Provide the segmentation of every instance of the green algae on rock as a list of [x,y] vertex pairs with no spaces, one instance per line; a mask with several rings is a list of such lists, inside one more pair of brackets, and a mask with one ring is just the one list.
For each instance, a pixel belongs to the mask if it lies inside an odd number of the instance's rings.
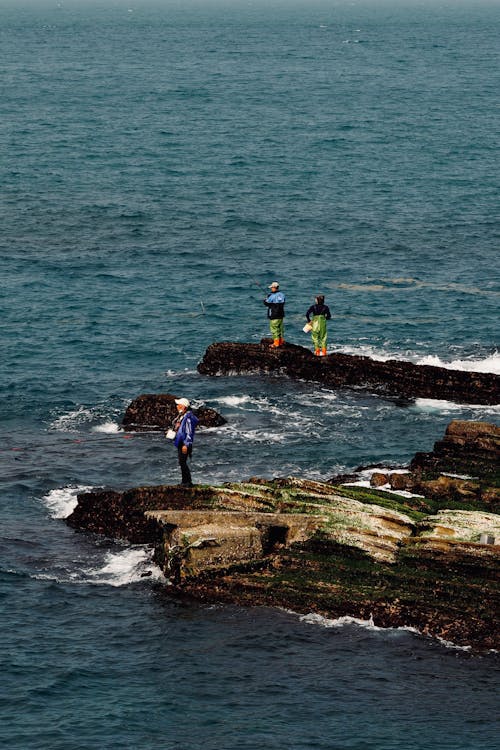
[[[466,646],[485,649],[499,648],[496,620],[500,546],[465,540],[463,532],[438,539],[434,530],[445,522],[467,524],[467,514],[417,514],[412,506],[404,496],[388,495],[384,506],[378,503],[383,493],[364,488],[359,500],[349,496],[355,488],[344,488],[292,477],[186,488],[171,486],[135,488],[122,493],[101,491],[80,494],[77,508],[67,521],[70,525],[155,546],[155,558],[171,581],[169,591],[206,600],[284,606],[303,613],[315,612],[331,618],[346,615],[373,619],[378,626],[404,626]],[[480,531],[491,538],[498,533],[498,516],[481,512],[474,516],[473,540]]]

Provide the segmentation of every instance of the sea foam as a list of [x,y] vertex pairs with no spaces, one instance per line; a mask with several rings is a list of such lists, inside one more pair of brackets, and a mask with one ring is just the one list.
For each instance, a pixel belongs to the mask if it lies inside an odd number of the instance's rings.
[[44,496],[43,501],[45,505],[48,509],[50,514],[53,518],[63,519],[69,516],[77,506],[77,494],[95,489],[89,486],[78,486],[76,487],[67,487],[54,489]]
[[146,580],[165,580],[160,568],[151,562],[151,550],[145,546],[140,546],[118,552],[107,552],[102,565],[84,571],[84,582],[114,586],[122,586]]
[[386,361],[391,360],[412,362],[419,365],[426,365],[462,371],[500,374],[500,352],[496,352],[483,358],[476,359],[468,358],[458,358],[451,361],[447,361],[436,355],[422,355],[416,352],[406,351],[402,353],[401,351],[381,350],[374,346],[368,345],[360,345],[356,346],[346,345],[337,347],[328,353],[342,353],[369,357],[376,361]]

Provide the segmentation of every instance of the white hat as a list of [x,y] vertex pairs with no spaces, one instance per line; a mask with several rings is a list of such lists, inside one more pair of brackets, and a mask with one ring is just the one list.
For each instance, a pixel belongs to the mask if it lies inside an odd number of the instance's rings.
[[275,287],[279,288],[279,283],[275,281],[268,287],[271,289]]
[[177,405],[181,405],[187,408],[191,407],[190,406],[190,403],[188,399],[184,398],[179,398],[181,399],[175,399],[175,402]]

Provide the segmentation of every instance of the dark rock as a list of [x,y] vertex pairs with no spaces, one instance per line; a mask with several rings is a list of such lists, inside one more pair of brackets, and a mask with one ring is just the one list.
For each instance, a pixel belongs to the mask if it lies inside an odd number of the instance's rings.
[[382,362],[366,357],[336,353],[323,357],[315,357],[311,351],[300,346],[288,344],[276,349],[269,348],[270,340],[264,338],[260,344],[222,342],[209,345],[197,369],[203,375],[227,375],[257,373],[271,373],[318,382],[333,388],[349,388],[366,390],[405,403],[416,398],[443,399],[461,403],[490,404],[500,403],[500,376],[488,373],[473,373],[426,365],[417,365],[409,362],[392,360]]
[[388,475],[384,473],[378,472],[374,472],[370,479],[370,485],[373,487],[380,487],[388,484]]
[[[127,408],[122,423],[123,427],[129,431],[168,430],[177,414],[175,403],[176,396],[169,394],[144,394],[137,397]],[[202,407],[192,410],[199,419],[199,427],[219,427],[227,422],[216,410],[207,407]]]
[[411,471],[422,471],[436,473],[445,472],[477,477],[490,482],[498,487],[500,476],[500,427],[490,423],[469,421],[454,420],[447,427],[444,439],[436,442],[433,451],[426,453],[418,452],[410,464]]
[[391,489],[396,490],[401,490],[406,491],[410,489],[412,484],[412,479],[409,474],[401,473],[391,473],[389,476],[389,482]]

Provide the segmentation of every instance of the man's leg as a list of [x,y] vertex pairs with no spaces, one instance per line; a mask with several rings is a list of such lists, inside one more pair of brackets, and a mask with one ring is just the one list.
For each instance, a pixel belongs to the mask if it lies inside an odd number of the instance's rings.
[[270,325],[270,329],[273,340],[273,344],[271,346],[275,348],[280,346],[280,323],[283,322],[278,319],[270,319],[269,323]]
[[190,456],[192,452],[192,448],[193,447],[189,446],[188,453],[182,453],[182,445],[178,445],[178,459],[181,470],[182,480],[182,484],[188,486],[192,485],[191,473],[188,464],[188,456]]

